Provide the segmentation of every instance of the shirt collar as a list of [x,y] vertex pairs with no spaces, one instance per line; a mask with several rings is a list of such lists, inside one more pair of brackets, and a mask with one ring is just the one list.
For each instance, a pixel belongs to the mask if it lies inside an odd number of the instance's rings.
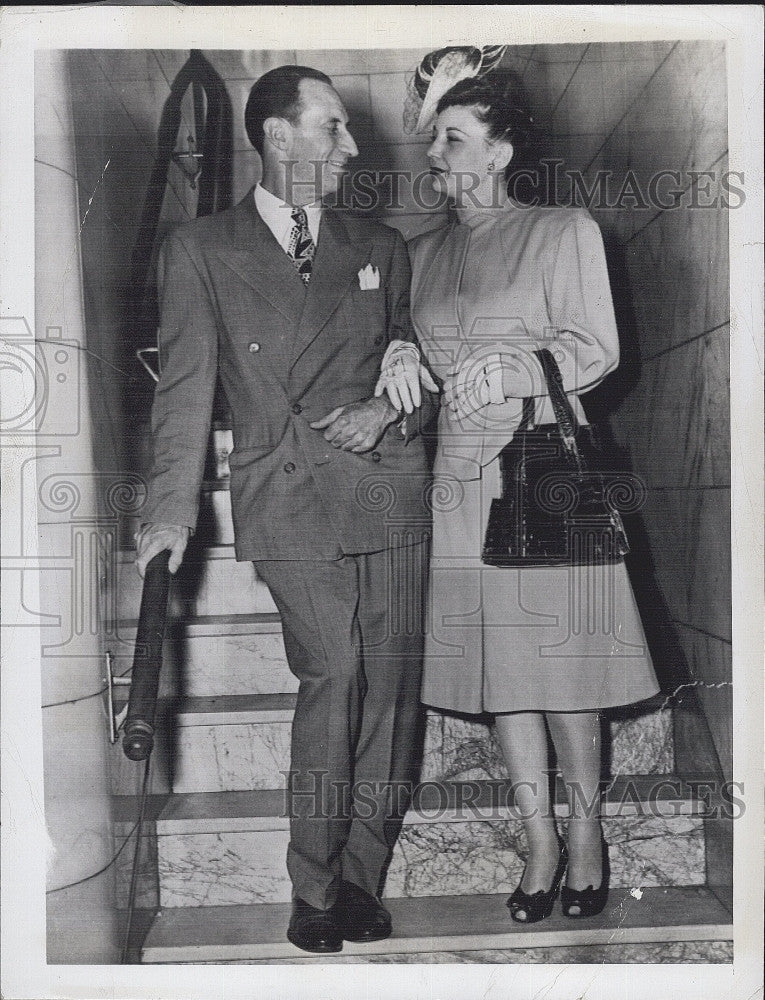
[[[263,220],[269,227],[279,241],[292,230],[293,223],[292,216],[293,207],[263,188],[259,182],[254,188],[254,198],[257,210]],[[322,206],[320,201],[316,201],[310,204],[302,206],[306,212],[309,228],[315,239],[318,232],[318,226],[321,216]]]

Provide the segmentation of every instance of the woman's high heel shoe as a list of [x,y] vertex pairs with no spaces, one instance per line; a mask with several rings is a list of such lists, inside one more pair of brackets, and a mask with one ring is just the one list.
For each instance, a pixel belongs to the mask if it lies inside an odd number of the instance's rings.
[[567,851],[564,844],[560,849],[560,854],[550,889],[546,890],[540,890],[534,893],[527,893],[518,886],[507,900],[506,904],[510,911],[511,917],[515,922],[529,924],[538,922],[546,918],[551,914],[567,866]]
[[600,913],[605,907],[609,890],[610,869],[608,857],[608,848],[606,843],[602,840],[602,876],[600,885],[596,888],[591,885],[581,890],[574,890],[563,884],[561,891],[561,906],[564,916],[574,919],[580,919],[594,916]]

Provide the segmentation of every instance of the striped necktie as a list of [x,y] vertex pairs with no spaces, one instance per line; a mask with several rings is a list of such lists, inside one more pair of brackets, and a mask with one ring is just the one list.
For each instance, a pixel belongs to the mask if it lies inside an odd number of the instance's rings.
[[292,212],[292,217],[294,224],[290,234],[287,252],[291,258],[303,282],[307,285],[311,276],[313,259],[315,251],[315,246],[309,229],[306,211],[301,207],[295,207]]

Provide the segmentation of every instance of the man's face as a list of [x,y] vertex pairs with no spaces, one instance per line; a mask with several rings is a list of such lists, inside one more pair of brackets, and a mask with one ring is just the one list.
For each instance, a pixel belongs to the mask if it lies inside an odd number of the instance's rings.
[[287,200],[294,204],[308,204],[335,190],[340,186],[348,158],[358,155],[358,149],[348,129],[348,116],[340,98],[331,85],[306,77],[300,81],[299,90],[302,106],[297,121],[288,128],[289,139],[283,159],[294,162],[291,185],[287,174]]

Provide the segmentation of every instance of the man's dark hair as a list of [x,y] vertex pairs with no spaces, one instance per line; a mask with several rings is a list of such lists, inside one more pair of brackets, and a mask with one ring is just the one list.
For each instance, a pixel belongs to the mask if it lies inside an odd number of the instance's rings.
[[264,138],[263,123],[271,116],[284,118],[294,124],[299,116],[301,109],[299,90],[300,81],[304,79],[314,79],[331,85],[331,80],[326,74],[309,67],[290,65],[285,65],[266,72],[251,88],[244,114],[245,129],[249,140],[262,157],[264,148]]

